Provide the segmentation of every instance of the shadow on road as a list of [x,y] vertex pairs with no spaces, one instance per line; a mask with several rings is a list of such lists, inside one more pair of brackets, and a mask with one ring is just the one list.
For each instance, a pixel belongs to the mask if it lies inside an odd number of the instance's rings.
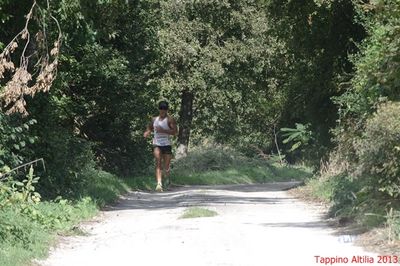
[[268,227],[272,227],[287,228],[285,227],[292,228],[328,228],[329,226],[327,222],[323,221],[318,221],[314,222],[297,222],[277,223],[264,223],[260,225]]
[[283,191],[291,189],[299,186],[304,184],[304,182],[298,181],[291,181],[289,182],[274,182],[262,184],[242,184],[226,185],[204,186],[188,186],[178,187],[174,189],[175,191],[184,190],[190,188],[199,189],[222,190],[240,192],[262,192],[279,191]]
[[267,196],[263,192],[284,191],[302,184],[299,182],[278,182],[274,183],[251,185],[229,185],[207,186],[194,186],[176,187],[169,191],[162,193],[130,192],[115,205],[106,207],[103,211],[110,211],[134,209],[144,209],[148,210],[167,209],[172,209],[182,207],[214,205],[249,204],[279,204],[293,198]]

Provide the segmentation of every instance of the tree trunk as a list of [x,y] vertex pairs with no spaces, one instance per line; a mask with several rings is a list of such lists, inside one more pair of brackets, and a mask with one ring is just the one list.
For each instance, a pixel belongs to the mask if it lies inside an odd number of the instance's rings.
[[190,138],[190,132],[193,115],[193,106],[194,94],[186,90],[182,92],[181,99],[181,104],[179,122],[178,146],[176,154],[176,158],[179,158],[187,156],[189,140]]

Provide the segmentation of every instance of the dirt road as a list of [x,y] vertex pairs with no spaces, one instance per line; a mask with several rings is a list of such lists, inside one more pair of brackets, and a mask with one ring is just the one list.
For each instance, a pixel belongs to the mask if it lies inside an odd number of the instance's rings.
[[[224,265],[252,266],[263,265],[273,266],[286,265],[306,266],[319,265],[378,265],[378,255],[365,252],[352,244],[353,237],[348,235],[337,235],[333,229],[327,225],[319,208],[298,201],[285,192],[294,183],[272,183],[261,185],[244,185],[201,187],[185,187],[162,193],[133,192],[127,195],[118,204],[103,211],[95,220],[82,225],[88,236],[64,237],[46,260],[39,263],[44,266],[81,266],[170,265],[179,266],[199,265],[203,266]],[[184,219],[179,218],[187,207],[192,206],[203,206],[218,213],[215,217]]]

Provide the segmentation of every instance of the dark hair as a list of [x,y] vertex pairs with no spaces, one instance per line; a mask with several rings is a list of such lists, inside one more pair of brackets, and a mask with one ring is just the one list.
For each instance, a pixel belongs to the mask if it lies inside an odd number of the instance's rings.
[[166,101],[160,101],[159,104],[159,109],[162,110],[168,110],[169,106],[168,102]]

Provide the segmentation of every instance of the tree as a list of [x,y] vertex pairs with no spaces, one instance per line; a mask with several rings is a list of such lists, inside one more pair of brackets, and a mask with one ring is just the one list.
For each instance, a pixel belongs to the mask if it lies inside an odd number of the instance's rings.
[[353,1],[325,1],[309,0],[301,2],[297,1],[277,1],[271,0],[268,5],[268,13],[274,21],[274,33],[286,44],[290,61],[286,70],[287,74],[282,86],[285,96],[285,110],[279,122],[282,127],[291,127],[296,123],[310,124],[320,151],[313,151],[317,163],[326,152],[328,147],[332,147],[330,130],[335,126],[337,117],[337,106],[330,98],[344,93],[343,84],[349,81],[354,70],[352,63],[349,59],[349,55],[357,52],[357,44],[365,35],[364,28],[355,20],[356,11]]
[[[153,26],[156,14],[152,1],[116,1],[96,1],[74,0],[72,1],[59,1],[57,8],[65,36],[59,76],[53,91],[34,106],[35,112],[40,125],[48,130],[41,130],[42,147],[51,147],[48,142],[52,138],[47,135],[54,131],[64,130],[74,139],[67,146],[83,142],[90,144],[98,164],[106,170],[126,176],[144,169],[149,159],[147,145],[142,139],[142,131],[152,107],[151,90],[155,89],[145,83],[153,72],[152,60],[157,54]],[[41,154],[52,153],[42,149]]]
[[260,116],[257,112],[262,111],[262,116],[273,116],[264,105],[266,100],[275,97],[276,81],[278,74],[276,65],[284,65],[286,59],[279,50],[282,46],[274,37],[269,35],[269,22],[263,9],[264,5],[257,1],[232,1],[228,0],[218,1],[200,0],[202,1],[171,1],[161,2],[161,19],[163,23],[159,31],[159,37],[162,53],[161,63],[162,67],[162,75],[157,81],[161,88],[160,97],[172,98],[173,106],[179,107],[179,118],[178,122],[180,130],[178,140],[178,153],[183,156],[187,153],[191,132],[207,135],[226,140],[234,136],[247,134],[242,129],[253,122],[249,116]]

